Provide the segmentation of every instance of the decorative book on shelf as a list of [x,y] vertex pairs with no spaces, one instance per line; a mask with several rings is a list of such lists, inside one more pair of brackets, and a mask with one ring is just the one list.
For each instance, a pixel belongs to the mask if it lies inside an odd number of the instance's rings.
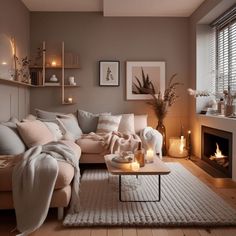
[[43,74],[41,70],[31,70],[30,72],[31,84],[34,85],[43,85]]

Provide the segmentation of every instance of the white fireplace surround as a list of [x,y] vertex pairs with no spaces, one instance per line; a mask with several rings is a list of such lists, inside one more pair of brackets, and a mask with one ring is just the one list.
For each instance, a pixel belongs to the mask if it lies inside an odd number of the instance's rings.
[[236,180],[236,139],[233,137],[236,137],[236,120],[231,118],[223,117],[216,116],[202,115],[197,114],[196,121],[197,119],[195,130],[196,134],[194,136],[196,137],[194,141],[195,151],[196,156],[201,157],[201,126],[205,126],[225,131],[232,132],[232,178],[235,182]]

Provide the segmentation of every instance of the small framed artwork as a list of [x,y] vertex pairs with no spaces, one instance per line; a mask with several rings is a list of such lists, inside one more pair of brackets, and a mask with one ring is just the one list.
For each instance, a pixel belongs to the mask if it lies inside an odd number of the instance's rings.
[[127,100],[150,100],[151,96],[148,91],[152,90],[155,94],[156,93],[160,91],[163,96],[163,93],[165,89],[165,62],[155,61],[129,61],[127,62],[126,63],[126,96]]
[[99,86],[119,86],[120,84],[119,72],[120,62],[118,61],[99,61],[99,75],[100,73],[99,82]]

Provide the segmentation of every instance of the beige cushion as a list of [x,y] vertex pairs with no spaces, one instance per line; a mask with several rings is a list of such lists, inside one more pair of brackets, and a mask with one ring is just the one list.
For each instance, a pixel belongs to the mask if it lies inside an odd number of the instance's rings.
[[42,145],[52,141],[55,141],[53,135],[44,123],[38,120],[34,120],[36,121],[29,121],[21,123],[17,123],[17,128],[19,132],[21,137],[28,148],[39,145]]
[[122,133],[130,134],[134,134],[135,133],[134,124],[134,114],[122,114],[122,116],[119,126],[118,131]]
[[103,146],[101,141],[97,141],[89,139],[79,139],[75,142],[80,146],[82,153],[86,153],[97,154],[104,152],[105,150]]
[[[69,164],[65,162],[59,161],[58,160],[58,164],[59,170],[58,175],[55,186],[55,189],[59,189],[64,187],[70,184],[74,176],[74,168]],[[0,168],[0,191],[12,191],[12,175],[13,167],[10,167],[6,168]]]
[[118,131],[118,129],[120,122],[122,116],[120,115],[115,116],[109,115],[100,115],[97,127],[97,133],[107,133],[115,131]]
[[149,116],[145,115],[134,115],[134,123],[135,133],[138,134],[145,128],[147,127],[147,117]]

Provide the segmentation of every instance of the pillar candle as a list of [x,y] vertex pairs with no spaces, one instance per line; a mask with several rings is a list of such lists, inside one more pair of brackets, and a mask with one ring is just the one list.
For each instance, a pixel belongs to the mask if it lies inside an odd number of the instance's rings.
[[152,149],[148,149],[150,150],[147,150],[145,158],[147,163],[149,163],[153,162],[154,158],[154,151]]

